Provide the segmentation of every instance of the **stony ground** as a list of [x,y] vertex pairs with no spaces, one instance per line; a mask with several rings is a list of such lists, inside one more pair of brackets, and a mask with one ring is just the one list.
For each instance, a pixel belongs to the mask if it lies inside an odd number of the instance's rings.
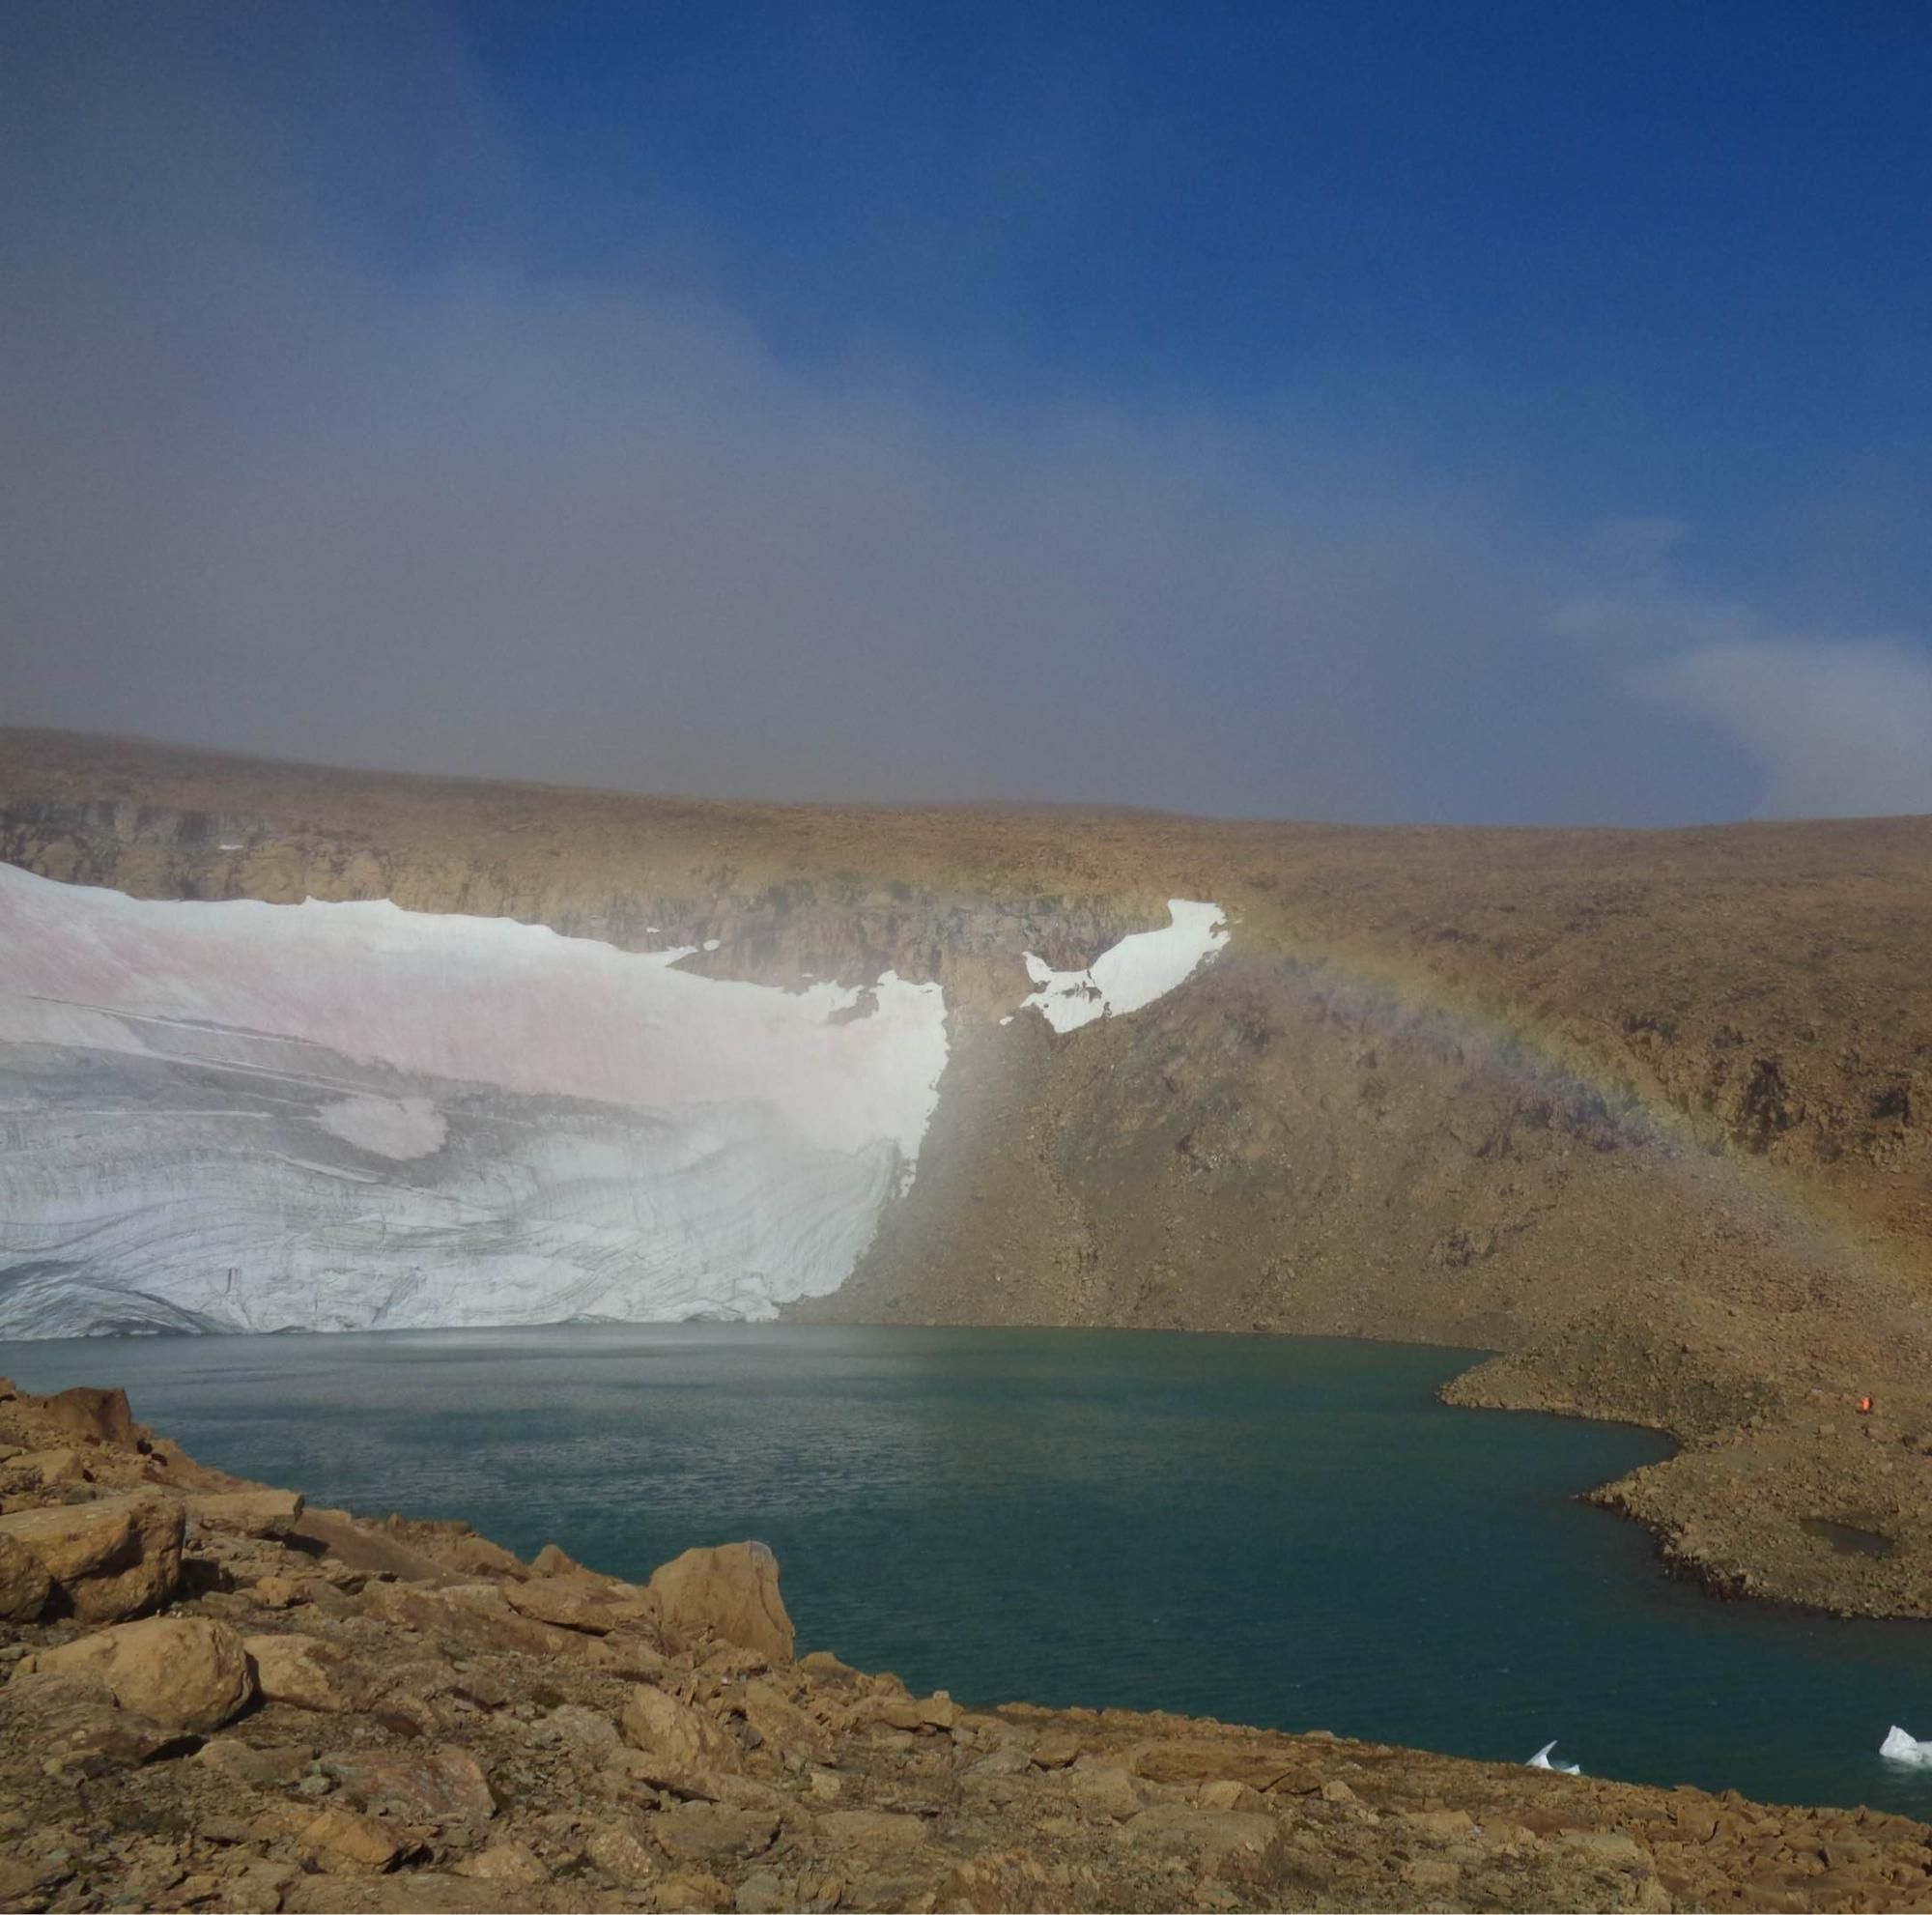
[[119,1391],[35,1397],[0,1383],[0,1909],[900,1909],[904,1910],[1377,1908],[1932,1909],[1932,1827],[1863,1810],[1794,1809],[1161,1715],[1009,1706],[978,1712],[797,1648],[771,1555],[753,1543],[692,1551],[637,1586],[582,1568],[552,1547],[526,1564],[460,1525],[359,1520],[206,1470],[132,1423]]

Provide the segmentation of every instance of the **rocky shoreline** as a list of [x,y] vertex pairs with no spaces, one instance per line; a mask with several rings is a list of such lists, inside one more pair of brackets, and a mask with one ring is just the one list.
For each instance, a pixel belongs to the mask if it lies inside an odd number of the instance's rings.
[[639,1586],[597,1574],[549,1547],[527,1564],[460,1524],[360,1520],[205,1468],[134,1423],[119,1390],[33,1395],[0,1386],[0,1909],[536,1910],[1502,1908],[1932,1909],[1932,1827],[1870,1810],[1776,1808],[1689,1788],[1642,1787],[1339,1739],[1116,1710],[970,1709],[797,1647],[770,1552],[745,1542],[691,1551]]

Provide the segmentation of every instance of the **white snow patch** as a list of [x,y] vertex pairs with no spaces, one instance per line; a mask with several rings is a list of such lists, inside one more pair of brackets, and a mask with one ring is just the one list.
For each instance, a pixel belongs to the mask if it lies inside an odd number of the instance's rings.
[[722,940],[714,938],[704,941],[701,948],[706,953],[714,952],[721,948]]
[[1163,929],[1127,935],[1084,970],[1057,971],[1032,953],[1024,954],[1029,975],[1040,988],[1023,1000],[1020,1009],[1037,1008],[1057,1032],[1070,1031],[1102,1016],[1125,1015],[1144,1007],[1186,981],[1196,969],[1228,942],[1230,935],[1218,904],[1172,898],[1168,902],[1171,923]]
[[366,1151],[401,1161],[434,1155],[444,1146],[448,1126],[432,1100],[426,1098],[388,1099],[362,1095],[323,1106],[317,1120],[327,1131]]

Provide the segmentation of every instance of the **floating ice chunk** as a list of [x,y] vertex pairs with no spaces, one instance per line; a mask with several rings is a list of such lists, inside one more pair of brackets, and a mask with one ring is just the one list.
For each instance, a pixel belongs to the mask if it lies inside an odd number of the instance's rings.
[[1537,1751],[1527,1761],[1526,1766],[1571,1775],[1581,1775],[1580,1765],[1553,1760],[1552,1755],[1557,1743],[1553,1740]]
[[1136,1011],[1185,982],[1201,964],[1227,943],[1230,935],[1218,904],[1172,898],[1168,902],[1171,922],[1165,929],[1127,935],[1081,971],[1056,971],[1032,953],[1024,954],[1029,975],[1040,988],[1023,1000],[1020,1008],[1037,1008],[1057,1032],[1066,1032],[1105,1015],[1118,1015]]
[[1932,1768],[1932,1741],[1918,1740],[1894,1724],[1889,1728],[1879,1752],[1883,1758],[1901,1764]]

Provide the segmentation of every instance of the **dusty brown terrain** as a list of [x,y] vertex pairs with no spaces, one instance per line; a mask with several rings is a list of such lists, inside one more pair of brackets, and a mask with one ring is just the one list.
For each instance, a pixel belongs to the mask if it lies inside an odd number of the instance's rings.
[[1932,1827],[1869,1811],[1794,1809],[1161,1715],[1007,1706],[976,1712],[798,1647],[770,1554],[746,1543],[692,1551],[639,1586],[595,1574],[549,1547],[527,1565],[457,1523],[367,1522],[209,1471],[133,1423],[121,1392],[75,1390],[41,1399],[0,1387],[0,1909],[534,1910],[1503,1908],[1918,1909],[1932,1907]]
[[[1652,833],[1338,829],[1104,812],[732,806],[272,765],[132,743],[0,732],[0,856],[53,877],[181,898],[391,897],[411,908],[504,913],[635,946],[651,924],[680,942],[723,941],[693,966],[783,982],[808,971],[860,983],[886,967],[946,985],[953,1051],[915,1184],[849,1284],[814,1313],[879,1320],[1321,1331],[1475,1345],[1501,1353],[1451,1386],[1455,1400],[1634,1420],[1672,1432],[1681,1452],[1603,1493],[1656,1530],[1672,1559],[1719,1587],[1861,1613],[1932,1615],[1932,819],[1901,819]],[[1029,988],[1021,954],[1083,964],[1124,932],[1162,922],[1167,896],[1212,898],[1230,914],[1234,942],[1208,970],[1145,1011],[1060,1038],[1031,1015],[999,1025]]]

